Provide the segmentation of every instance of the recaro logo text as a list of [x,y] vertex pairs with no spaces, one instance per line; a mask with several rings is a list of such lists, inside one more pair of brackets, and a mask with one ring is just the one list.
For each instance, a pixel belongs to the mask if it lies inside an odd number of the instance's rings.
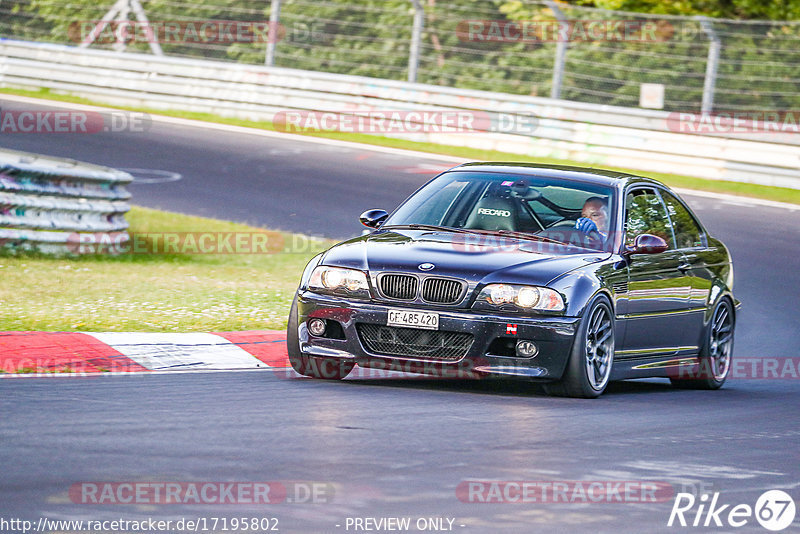
[[484,215],[497,216],[506,217],[510,217],[511,212],[507,210],[503,210],[486,208],[479,208],[477,213]]

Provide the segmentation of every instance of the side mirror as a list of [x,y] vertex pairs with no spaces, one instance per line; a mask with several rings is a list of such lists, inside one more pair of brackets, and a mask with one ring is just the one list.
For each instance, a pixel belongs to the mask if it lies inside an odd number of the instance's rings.
[[378,229],[388,217],[389,214],[384,210],[380,209],[374,209],[366,211],[360,215],[359,220],[365,227]]
[[663,238],[650,234],[642,234],[637,236],[633,246],[626,246],[625,249],[624,254],[628,255],[635,254],[654,254],[664,252],[668,249],[668,245]]

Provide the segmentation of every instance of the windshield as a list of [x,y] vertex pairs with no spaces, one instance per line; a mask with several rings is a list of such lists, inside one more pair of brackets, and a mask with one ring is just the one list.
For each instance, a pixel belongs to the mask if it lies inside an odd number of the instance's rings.
[[520,233],[527,236],[544,238],[596,249],[601,249],[613,230],[611,212],[613,189],[600,185],[547,177],[457,171],[445,173],[422,188],[397,209],[382,227],[405,225],[427,225],[505,234]]

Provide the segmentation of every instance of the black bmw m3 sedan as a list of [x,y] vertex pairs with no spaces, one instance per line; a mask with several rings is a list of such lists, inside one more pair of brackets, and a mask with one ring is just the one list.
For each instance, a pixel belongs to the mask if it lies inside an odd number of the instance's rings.
[[355,365],[452,377],[515,377],[541,382],[551,394],[590,398],[601,395],[611,380],[651,377],[668,377],[676,386],[717,390],[725,381],[730,368],[738,302],[732,293],[733,275],[731,256],[723,243],[711,236],[679,196],[661,183],[645,177],[589,168],[513,163],[471,163],[455,167],[430,180],[390,214],[377,208],[360,215],[370,233],[339,243],[311,260],[304,272],[291,309],[287,333],[288,354],[293,368],[300,374],[318,378],[343,379]]

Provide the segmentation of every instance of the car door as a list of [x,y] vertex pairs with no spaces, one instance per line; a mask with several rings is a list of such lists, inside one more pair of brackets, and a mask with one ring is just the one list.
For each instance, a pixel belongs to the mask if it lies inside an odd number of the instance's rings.
[[664,204],[655,189],[651,187],[636,187],[626,193],[625,216],[625,245],[632,245],[637,236],[645,233],[661,237],[667,242],[669,249],[665,252],[653,254],[631,254],[628,264],[628,280],[627,303],[625,316],[626,326],[622,350],[617,351],[618,358],[637,357],[660,354],[675,354],[685,346],[690,337],[685,331],[691,286],[690,278],[685,271],[686,265],[684,255],[677,249],[673,229]]
[[718,256],[709,250],[708,239],[694,215],[682,202],[669,192],[665,190],[659,190],[672,224],[676,242],[676,248],[683,256],[684,264],[683,268],[687,275],[691,286],[688,304],[687,320],[682,324],[686,331],[686,347],[700,346],[704,327],[704,317],[715,275],[709,265],[709,259]]

